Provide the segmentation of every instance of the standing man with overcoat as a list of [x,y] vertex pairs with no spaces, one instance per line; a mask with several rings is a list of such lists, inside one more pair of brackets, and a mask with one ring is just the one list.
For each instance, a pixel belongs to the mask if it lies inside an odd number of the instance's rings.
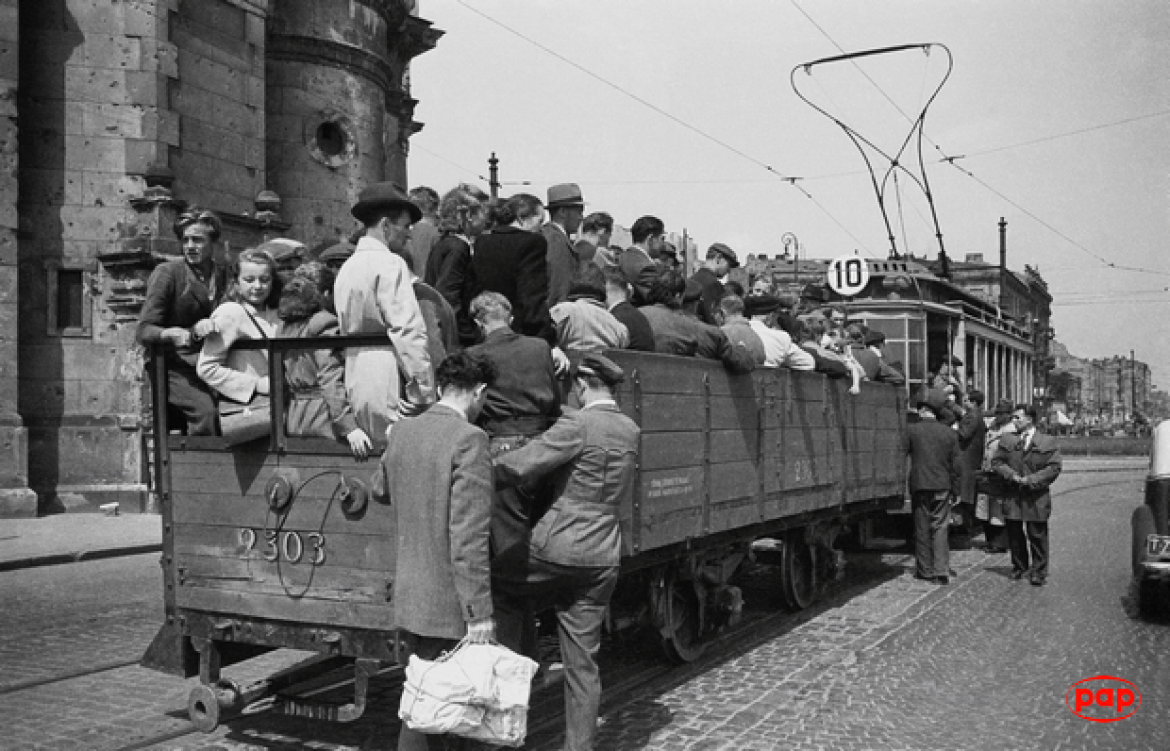
[[1037,411],[1034,405],[1016,405],[1012,419],[1017,433],[1003,436],[991,462],[991,470],[1007,482],[1003,499],[1003,513],[1007,530],[1013,568],[1010,579],[1019,580],[1027,576],[1033,585],[1042,586],[1047,583],[1049,556],[1048,520],[1051,513],[1051,496],[1049,488],[1062,471],[1062,459],[1055,439],[1038,431],[1036,424]]
[[918,404],[919,421],[908,425],[905,434],[905,450],[910,456],[909,488],[911,493],[915,535],[916,577],[941,585],[948,584],[950,579],[948,532],[948,522],[951,500],[959,491],[961,472],[961,458],[958,438],[953,430],[941,424],[937,418],[943,402],[942,393],[929,388]]

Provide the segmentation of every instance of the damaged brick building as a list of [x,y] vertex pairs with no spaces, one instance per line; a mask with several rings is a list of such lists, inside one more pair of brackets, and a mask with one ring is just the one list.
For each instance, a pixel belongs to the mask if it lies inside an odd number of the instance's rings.
[[356,229],[348,210],[362,186],[385,178],[405,187],[409,137],[419,129],[409,91],[409,61],[435,46],[441,33],[417,15],[414,0],[0,0],[0,365],[0,516],[24,515],[117,501],[128,511],[147,505],[142,416],[145,397],[143,352],[133,340],[148,273],[161,259],[179,252],[170,228],[176,213],[190,203],[213,209],[223,216],[228,251],[286,235],[317,249]]

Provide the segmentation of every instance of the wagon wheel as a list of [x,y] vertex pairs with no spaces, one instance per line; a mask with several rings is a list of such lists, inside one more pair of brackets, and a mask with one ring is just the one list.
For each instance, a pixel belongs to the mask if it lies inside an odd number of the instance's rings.
[[817,576],[813,549],[804,539],[803,534],[796,532],[788,536],[783,547],[781,566],[781,583],[782,593],[788,606],[794,610],[804,609],[815,601],[817,594]]
[[661,624],[658,624],[662,647],[668,659],[677,663],[688,663],[698,659],[705,649],[706,645],[701,639],[699,602],[693,586],[688,582],[679,580],[672,570],[665,578],[660,609]]

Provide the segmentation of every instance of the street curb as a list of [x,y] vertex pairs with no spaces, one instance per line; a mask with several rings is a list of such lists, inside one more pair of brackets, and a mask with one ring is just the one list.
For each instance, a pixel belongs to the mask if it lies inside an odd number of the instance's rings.
[[67,553],[52,554],[5,561],[0,561],[0,572],[19,570],[30,568],[128,556],[162,551],[162,543],[147,544],[79,551]]

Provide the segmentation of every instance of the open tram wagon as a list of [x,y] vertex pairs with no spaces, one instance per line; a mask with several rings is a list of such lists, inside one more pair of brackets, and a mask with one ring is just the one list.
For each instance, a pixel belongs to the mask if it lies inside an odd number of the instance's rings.
[[[643,430],[634,495],[620,509],[624,555],[611,621],[617,627],[649,619],[670,656],[681,661],[697,658],[706,639],[739,616],[741,600],[731,578],[742,563],[752,557],[780,564],[784,600],[796,609],[814,601],[820,583],[840,562],[833,540],[848,524],[903,503],[905,396],[901,389],[865,382],[859,395],[848,395],[845,384],[811,372],[768,370],[733,376],[714,361],[623,351],[606,352],[628,373],[617,400]],[[358,464],[340,442],[286,436],[281,399],[273,399],[272,436],[230,448],[218,437],[197,437],[168,432],[165,386],[154,393],[154,479],[164,522],[165,623],[144,657],[143,665],[201,681],[189,699],[190,716],[201,729],[214,729],[222,715],[304,679],[308,672],[353,665],[356,695],[351,705],[325,706],[283,696],[277,706],[287,712],[345,721],[362,715],[369,678],[384,666],[405,662],[409,646],[399,637],[391,595],[395,560],[394,499],[381,500],[369,491],[377,460]],[[278,647],[318,651],[320,660],[245,688],[221,679],[220,668]],[[268,348],[272,383],[283,383],[282,352],[327,347],[388,344],[382,336],[342,339],[277,339],[236,345]],[[154,384],[166,384],[165,357],[152,357]]]

